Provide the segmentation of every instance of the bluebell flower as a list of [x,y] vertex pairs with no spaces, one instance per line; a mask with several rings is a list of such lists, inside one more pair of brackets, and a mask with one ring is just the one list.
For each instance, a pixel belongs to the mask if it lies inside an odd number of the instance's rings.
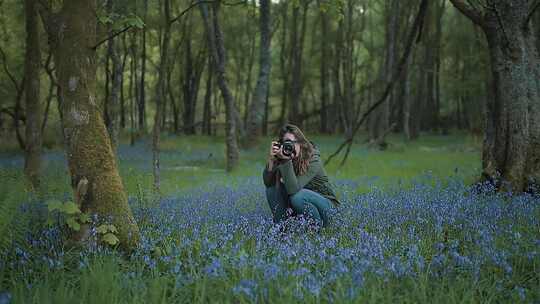
[[242,294],[252,301],[256,301],[256,295],[257,283],[251,280],[242,279],[232,290],[234,294]]

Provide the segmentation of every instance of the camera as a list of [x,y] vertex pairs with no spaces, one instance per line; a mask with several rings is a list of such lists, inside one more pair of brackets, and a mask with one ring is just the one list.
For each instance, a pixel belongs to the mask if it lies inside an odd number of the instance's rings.
[[285,141],[280,140],[277,144],[273,144],[277,147],[282,149],[282,154],[288,157],[290,157],[294,154],[296,154],[295,145],[294,141],[288,140],[283,140]]

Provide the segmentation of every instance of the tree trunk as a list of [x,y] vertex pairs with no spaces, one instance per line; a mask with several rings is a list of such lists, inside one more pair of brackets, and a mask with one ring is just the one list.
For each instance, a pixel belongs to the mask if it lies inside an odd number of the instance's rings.
[[214,72],[213,71],[212,63],[209,56],[208,68],[207,71],[207,75],[206,88],[204,100],[203,117],[203,134],[208,135],[208,136],[212,135],[212,127],[211,123],[212,115],[212,95],[213,79],[212,77]]
[[531,14],[531,8],[526,0],[518,0],[510,2],[500,0],[491,2],[492,9],[481,12],[459,0],[452,0],[453,5],[482,28],[486,36],[489,48],[494,92],[494,98],[492,107],[488,109],[494,127],[493,134],[486,133],[487,142],[494,136],[494,142],[489,148],[493,151],[483,151],[483,175],[488,179],[497,182],[501,181],[501,189],[510,190],[517,192],[530,190],[540,184],[540,63],[538,50],[535,44],[535,37],[528,19]]
[[[122,78],[122,64],[119,56],[115,39],[109,39],[107,44],[108,46],[108,56],[111,60],[112,64],[112,70],[110,74],[111,78],[111,85],[108,97],[106,111],[107,109],[107,128],[110,137],[113,150],[116,151],[118,143],[120,104],[120,93]],[[114,7],[113,0],[107,0],[107,11],[112,14],[115,11]],[[114,32],[112,24],[108,23],[108,34],[111,36]]]
[[191,26],[188,25],[186,33],[186,40],[184,43],[185,48],[184,52],[185,56],[184,67],[184,74],[182,78],[183,96],[184,107],[183,110],[183,130],[186,135],[191,135],[195,134],[195,130],[194,126],[195,120],[195,106],[196,98],[193,97],[194,91],[194,82],[193,59],[191,47]]
[[124,73],[126,69],[127,60],[129,56],[129,48],[126,41],[126,35],[123,35],[122,38],[123,52],[121,68],[120,95],[120,127],[123,131],[126,126],[126,105],[125,86],[125,82]]
[[170,40],[171,17],[170,8],[171,10],[170,0],[164,0],[164,7],[163,34],[160,57],[160,62],[158,70],[158,80],[156,86],[155,98],[156,100],[156,110],[154,118],[152,149],[153,151],[153,163],[154,189],[157,195],[160,193],[160,155],[159,157],[160,149],[160,142],[161,124],[163,115],[162,110],[163,104],[166,99],[165,89],[166,75],[168,63],[168,55]]
[[536,43],[538,52],[540,52],[540,9],[537,8],[534,19],[533,20],[535,27],[536,39]]
[[411,55],[408,59],[405,65],[403,73],[403,98],[402,96],[403,104],[403,130],[406,140],[409,141],[411,140],[411,123],[410,119],[411,113],[411,96],[410,92],[411,86],[410,80],[411,70],[411,62],[414,55]]
[[[308,9],[310,1],[300,1],[300,4],[293,4],[292,21],[292,25],[290,41],[291,63],[291,81],[289,97],[289,122],[302,127],[302,119],[300,109],[300,102],[302,101],[303,81],[302,66],[304,47],[305,35],[307,24],[307,19]],[[303,11],[299,11],[301,7]]]
[[282,5],[282,30],[281,35],[280,56],[280,67],[282,83],[282,92],[281,103],[279,120],[279,124],[276,129],[281,127],[285,123],[285,119],[288,102],[289,86],[289,66],[290,59],[287,55],[287,42],[288,16],[288,9],[289,1],[284,1],[279,5]]
[[42,116],[41,112],[40,89],[40,68],[41,62],[39,26],[38,19],[37,0],[25,0],[26,43],[25,68],[25,94],[26,116],[25,133],[26,137],[25,152],[25,162],[24,171],[27,178],[35,190],[39,185],[41,166],[42,137],[41,128],[41,122]]
[[[63,118],[62,122],[69,170],[74,191],[84,181],[88,181],[88,191],[79,201],[81,211],[99,215],[98,219],[103,222],[110,218],[117,229],[121,245],[125,249],[133,249],[139,241],[139,231],[128,204],[127,196],[118,171],[116,161],[108,134],[96,98],[96,52],[93,47],[96,43],[96,18],[94,13],[97,9],[95,0],[64,1],[62,10],[57,14],[49,15],[46,24],[50,42],[54,50]],[[85,240],[86,233],[76,235],[80,241]],[[88,233],[87,227],[80,229]]]
[[270,51],[271,43],[271,30],[270,26],[271,22],[271,0],[259,0],[260,20],[260,29],[261,33],[260,42],[260,52],[259,73],[257,83],[253,95],[253,99],[249,111],[247,122],[247,135],[248,141],[246,142],[249,146],[253,146],[258,143],[258,139],[262,132],[262,124],[264,115],[266,99],[267,99],[270,78],[271,64],[271,55]]
[[[399,4],[398,0],[392,0],[388,5],[386,9],[386,16],[387,20],[386,27],[386,44],[385,58],[383,64],[383,75],[384,83],[388,83],[391,82],[395,67],[396,38],[398,31]],[[379,148],[383,149],[387,146],[385,138],[390,128],[390,105],[393,93],[390,93],[388,97],[376,112],[375,115],[372,127],[370,129],[370,141],[377,145]]]
[[129,50],[131,55],[130,62],[130,75],[128,87],[129,111],[130,133],[130,146],[134,146],[135,142],[135,104],[134,99],[135,101],[137,96],[135,87],[136,79],[136,50],[135,37],[133,34],[130,44]]
[[321,32],[320,47],[321,51],[320,70],[320,88],[321,100],[320,123],[320,133],[328,133],[329,129],[328,124],[329,102],[330,88],[329,69],[328,60],[330,60],[329,56],[328,41],[326,38],[329,37],[329,19],[327,11],[321,7],[321,0],[318,1],[319,6],[321,23]]
[[238,144],[236,134],[236,126],[235,107],[233,98],[227,83],[225,63],[226,57],[223,38],[218,20],[218,16],[220,3],[215,1],[212,5],[211,19],[209,16],[206,4],[200,2],[199,7],[204,21],[209,48],[213,61],[213,65],[215,68],[217,79],[217,83],[222,95],[225,104],[226,122],[226,153],[227,159],[226,170],[230,172],[237,166],[239,158]]
[[131,64],[130,75],[130,82],[129,86],[130,96],[130,135],[130,143],[132,146],[135,144],[136,136],[136,130],[138,119],[138,112],[139,90],[138,73],[137,75],[138,64],[137,39],[138,35],[135,33],[133,33],[131,38],[130,49]]
[[[145,87],[146,69],[147,57],[146,40],[147,30],[146,25],[142,31],[142,39],[141,68],[140,77],[138,107],[139,131],[146,132],[146,97]],[[147,23],[148,5],[148,0],[144,0],[144,22]]]

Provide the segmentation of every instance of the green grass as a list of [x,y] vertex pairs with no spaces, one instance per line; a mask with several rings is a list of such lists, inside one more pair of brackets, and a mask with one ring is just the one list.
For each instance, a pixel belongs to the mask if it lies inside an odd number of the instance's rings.
[[[407,143],[401,136],[389,136],[390,147],[383,152],[362,143],[362,139],[357,140],[353,146],[347,161],[343,167],[340,166],[342,154],[334,159],[325,169],[332,180],[343,179],[357,181],[361,184],[357,190],[361,193],[369,192],[374,187],[384,188],[399,184],[407,185],[417,177],[429,174],[436,178],[442,179],[452,176],[456,176],[463,179],[468,183],[474,182],[480,176],[481,162],[481,152],[479,143],[474,138],[462,134],[447,136],[424,135],[420,140]],[[230,175],[220,171],[226,166],[224,157],[225,149],[222,138],[196,137],[176,137],[163,140],[162,150],[166,154],[181,151],[187,153],[200,153],[207,156],[210,147],[213,154],[206,162],[193,161],[183,163],[172,160],[162,161],[164,186],[164,193],[176,190],[182,184],[186,184],[190,187],[210,179],[226,181],[231,176],[249,176],[261,174],[254,172],[254,168],[263,168],[269,146],[271,138],[263,139],[258,147],[245,151],[241,151],[241,160],[239,166]],[[342,138],[326,136],[315,136],[310,139],[315,142],[321,150],[321,155],[324,161],[335,151],[341,142]],[[179,165],[190,166],[197,166],[196,170],[177,171],[169,169]]]
[[[358,190],[361,194],[367,192],[375,187],[382,188],[391,187],[398,184],[407,185],[417,177],[428,174],[436,178],[446,178],[455,175],[469,183],[474,181],[479,177],[481,166],[481,154],[480,145],[477,140],[463,134],[444,136],[424,135],[419,140],[407,143],[401,136],[394,135],[389,137],[390,146],[386,151],[380,151],[363,144],[363,138],[356,141],[351,150],[348,160],[344,166],[340,167],[341,155],[333,160],[325,169],[332,180],[344,179],[360,182]],[[225,146],[223,137],[185,136],[164,136],[161,146],[161,188],[163,195],[173,195],[211,181],[216,182],[230,182],[231,178],[259,175],[265,163],[270,137],[262,140],[256,148],[241,151],[239,166],[231,173],[225,173]],[[138,195],[140,189],[151,189],[153,177],[150,168],[138,170],[136,166],[142,162],[151,167],[151,153],[142,153],[136,161],[119,161],[119,167],[126,189],[130,195]],[[69,179],[62,163],[51,163],[46,166],[45,174],[47,183],[43,192],[53,196],[69,192]],[[327,136],[312,136],[311,140],[319,146],[324,161],[335,151],[343,138]],[[17,153],[10,144],[7,152],[0,152],[0,157]],[[20,170],[2,170],[17,178],[21,176]],[[138,144],[150,150],[150,141]],[[194,156],[198,156],[193,159],[186,159],[181,156]],[[64,152],[58,148],[49,151]],[[122,141],[127,144],[128,140],[125,137]]]

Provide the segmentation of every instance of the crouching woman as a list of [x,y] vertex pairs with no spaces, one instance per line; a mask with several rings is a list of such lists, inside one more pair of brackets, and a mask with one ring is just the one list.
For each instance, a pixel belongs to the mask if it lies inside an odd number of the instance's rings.
[[[263,172],[263,180],[266,187],[266,195],[273,217],[273,222],[278,223],[290,216],[302,215],[325,227],[329,225],[329,217],[332,208],[340,204],[329,181],[320,158],[320,153],[316,146],[304,136],[303,132],[295,125],[288,124],[279,129],[279,141],[273,141],[270,150],[267,164]],[[289,208],[293,211],[286,212]]]

